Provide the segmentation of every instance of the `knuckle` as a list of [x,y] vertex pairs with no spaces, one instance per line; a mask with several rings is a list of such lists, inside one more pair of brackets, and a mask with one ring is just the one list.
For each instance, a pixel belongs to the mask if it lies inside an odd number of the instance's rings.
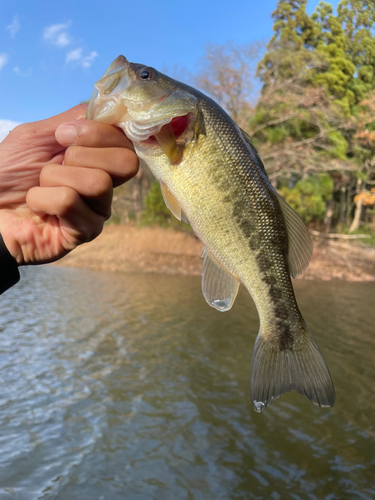
[[40,173],[40,177],[39,180],[40,186],[43,186],[48,185],[49,181],[50,181],[52,176],[54,172],[53,166],[49,164],[45,164],[47,165],[44,165]]
[[109,174],[103,170],[99,169],[93,169],[90,176],[87,187],[92,194],[92,196],[100,197],[104,195],[107,195],[112,192],[113,185],[112,184],[112,180]]
[[98,169],[96,172],[97,178],[97,185],[100,193],[102,194],[107,193],[111,191],[113,187],[112,180],[109,174],[103,170]]
[[124,167],[124,172],[126,175],[126,177],[132,177],[136,175],[139,169],[139,160],[136,154],[132,151],[128,149],[119,148],[117,159],[117,164]]
[[34,207],[39,198],[38,196],[40,189],[39,187],[33,187],[29,189],[26,195],[26,202],[29,207]]
[[82,151],[80,146],[71,146],[66,149],[64,157],[64,164],[67,165],[82,166],[81,154],[81,150]]
[[57,203],[59,207],[59,214],[65,215],[69,213],[76,204],[80,197],[78,193],[74,189],[67,187],[61,187],[60,190],[60,195]]
[[104,213],[105,219],[105,221],[109,220],[112,215],[112,208],[110,205],[107,211],[105,215]]
[[104,225],[105,219],[103,216],[98,215],[95,218],[87,229],[85,236],[86,240],[84,241],[88,242],[91,241],[101,234]]

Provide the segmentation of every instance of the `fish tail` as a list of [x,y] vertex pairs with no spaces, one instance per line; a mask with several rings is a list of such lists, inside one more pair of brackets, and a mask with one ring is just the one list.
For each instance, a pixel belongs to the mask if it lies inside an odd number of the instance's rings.
[[330,372],[315,340],[304,321],[299,326],[298,336],[293,337],[293,342],[289,342],[285,345],[271,337],[272,341],[267,340],[268,337],[264,336],[261,328],[256,339],[253,354],[251,372],[251,398],[255,411],[260,412],[273,401],[287,392],[293,390],[305,395],[315,404],[322,407],[332,407],[335,400],[335,391]]

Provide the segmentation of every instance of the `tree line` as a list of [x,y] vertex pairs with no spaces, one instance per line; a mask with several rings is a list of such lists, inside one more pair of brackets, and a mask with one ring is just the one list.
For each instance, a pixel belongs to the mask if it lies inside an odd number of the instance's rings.
[[[361,224],[361,232],[375,232],[375,2],[371,0],[340,0],[336,13],[329,3],[321,2],[310,16],[306,11],[307,0],[279,0],[273,13],[273,35],[269,43],[257,42],[239,46],[231,43],[207,46],[201,70],[192,77],[193,84],[214,98],[251,137],[263,161],[272,184],[298,213],[306,223],[321,231],[355,232]],[[152,184],[149,174],[145,169],[142,175],[145,189],[138,189],[138,212],[132,216],[150,222],[170,222],[168,211],[161,210],[160,194],[155,186],[144,196]],[[128,198],[134,200],[134,192]]]

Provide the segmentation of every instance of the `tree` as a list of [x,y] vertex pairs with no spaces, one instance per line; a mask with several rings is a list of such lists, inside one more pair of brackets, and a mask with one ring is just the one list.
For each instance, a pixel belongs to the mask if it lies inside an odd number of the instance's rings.
[[[324,66],[324,61],[316,55],[300,49],[294,49],[281,46],[276,50],[268,51],[267,66],[263,66],[264,60],[260,63],[263,85],[262,93],[250,122],[250,131],[263,159],[270,178],[274,179],[286,174],[296,174],[302,177],[309,173],[333,170],[352,170],[355,166],[346,158],[347,142],[342,132],[347,128],[347,120],[342,111],[327,94],[324,88],[313,84],[314,71]],[[290,76],[286,78],[284,70],[287,66]]]
[[270,41],[269,48],[287,44],[296,49],[308,48],[314,45],[318,32],[318,28],[313,20],[306,12],[307,0],[280,0],[275,10],[272,14],[274,21],[273,30],[275,34]]
[[348,84],[352,79],[356,69],[350,57],[345,50],[347,45],[345,32],[340,19],[333,14],[333,9],[332,5],[321,1],[316,10],[312,15],[312,18],[316,23],[319,28],[319,33],[315,45],[316,52],[321,55],[326,62],[327,66],[323,71],[317,71],[314,79],[314,83],[325,88],[330,96],[335,99],[337,104],[341,106],[346,115],[350,115],[350,108],[355,103],[353,93],[349,88]]
[[[260,97],[250,123],[250,131],[264,161],[267,170],[275,186],[285,186],[285,176],[295,197],[302,192],[298,182],[304,183],[308,179],[313,183],[319,180],[319,172],[327,171],[332,178],[331,188],[338,191],[338,196],[321,198],[327,205],[325,219],[326,231],[330,227],[334,213],[338,213],[337,219],[343,218],[347,199],[347,213],[352,212],[350,198],[366,190],[373,177],[372,152],[368,142],[371,132],[370,115],[374,115],[369,102],[363,99],[374,87],[374,70],[375,48],[373,33],[375,3],[371,0],[341,0],[336,16],[330,4],[321,1],[312,16],[306,14],[306,0],[279,0],[273,16],[275,33],[268,45],[268,50],[257,68],[263,85]],[[338,199],[340,207],[336,212],[334,206]],[[357,206],[355,219],[359,221],[360,217]],[[317,207],[316,219],[322,216]],[[298,209],[304,217],[301,205]],[[352,191],[356,185],[356,194]],[[364,114],[367,108],[367,119]],[[366,128],[364,121],[370,126]]]
[[311,53],[311,49],[314,45],[319,32],[319,28],[306,12],[306,8],[307,0],[279,0],[276,8],[272,15],[274,21],[273,30],[275,33],[267,46],[268,51],[264,56],[258,67],[258,75],[263,82],[263,86],[268,84],[263,77],[263,73],[273,74],[274,77],[285,79],[289,79],[295,75],[293,60],[283,57],[282,64],[280,60],[275,69],[274,66],[275,60],[274,54],[280,52],[291,51],[303,59],[309,60]]
[[292,187],[286,186],[282,186],[280,190],[283,197],[300,216],[305,223],[313,221],[322,221],[326,212],[326,204],[332,198],[333,180],[326,172],[318,175],[309,176],[297,183]]
[[370,186],[375,185],[375,90],[373,90],[366,99],[359,103],[357,116],[353,119],[351,143],[351,153],[358,162],[358,167],[356,173],[357,178],[356,189],[355,210],[353,222],[350,227],[350,233],[358,228],[361,220],[362,212],[363,207],[371,203],[366,203],[366,192]]
[[264,44],[260,42],[236,46],[229,42],[223,45],[208,45],[205,50],[205,55],[202,61],[203,69],[195,76],[195,84],[200,88],[207,93],[226,110],[233,119],[241,126],[246,127],[247,123],[255,98],[255,93],[257,89],[257,83],[255,77],[257,63],[260,55],[264,48]]
[[343,28],[345,35],[345,50],[349,57],[355,68],[355,72],[349,82],[348,87],[353,96],[355,105],[364,100],[367,94],[373,90],[375,86],[375,38],[373,28],[375,20],[375,4],[373,0],[342,0],[338,6],[338,18]]

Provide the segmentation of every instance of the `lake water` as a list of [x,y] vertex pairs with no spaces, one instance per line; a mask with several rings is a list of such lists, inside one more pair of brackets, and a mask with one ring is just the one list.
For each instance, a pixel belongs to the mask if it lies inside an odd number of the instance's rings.
[[116,274],[45,266],[23,270],[21,283],[0,297],[0,499],[171,500],[283,499],[375,500],[375,283],[297,281],[295,285],[298,302],[330,368],[336,386],[337,400],[333,409],[320,409],[298,393],[288,393],[259,415],[253,411],[249,395],[249,378],[252,349],[258,328],[258,316],[249,295],[242,289],[232,310],[224,314],[210,308],[202,298],[199,277]]

